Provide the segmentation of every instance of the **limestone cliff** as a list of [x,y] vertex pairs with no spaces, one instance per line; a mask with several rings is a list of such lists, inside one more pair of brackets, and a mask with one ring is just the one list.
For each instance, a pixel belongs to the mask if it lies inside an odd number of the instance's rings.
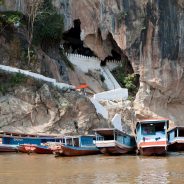
[[[91,1],[83,0],[75,1],[70,1],[67,0],[70,14],[70,18],[66,17],[67,22],[77,18],[81,20],[81,25],[84,37],[85,44],[97,53],[98,56],[102,58],[108,54],[114,43],[120,48],[122,53],[128,57],[134,69],[134,71],[140,74],[140,88],[136,98],[134,106],[136,114],[138,118],[145,118],[161,116],[168,118],[175,122],[177,124],[181,124],[184,117],[183,113],[184,107],[183,101],[184,97],[184,76],[183,72],[184,48],[184,6],[183,1],[177,0],[161,0],[157,1],[145,0],[122,0],[98,0]],[[108,38],[112,35],[111,39]]]
[[[144,118],[162,116],[170,119],[177,124],[182,124],[184,105],[183,101],[184,97],[184,85],[183,81],[184,77],[183,71],[184,49],[184,4],[182,0],[95,0],[52,0],[53,5],[57,8],[58,12],[64,15],[65,25],[65,30],[70,29],[73,25],[73,20],[80,19],[81,23],[81,37],[84,42],[98,57],[102,59],[111,54],[111,50],[114,49],[119,53],[123,59],[126,58],[130,61],[135,73],[140,74],[140,88],[137,94],[134,104],[135,112],[138,118]],[[5,5],[0,8],[1,10],[10,9],[21,11],[25,13],[25,0],[16,0],[15,4],[10,0],[4,0]]]

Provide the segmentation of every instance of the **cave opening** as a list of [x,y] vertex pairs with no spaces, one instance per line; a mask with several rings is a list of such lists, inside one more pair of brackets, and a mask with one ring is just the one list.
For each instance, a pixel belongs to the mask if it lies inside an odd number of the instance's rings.
[[109,33],[107,37],[106,42],[111,45],[111,50],[108,56],[106,56],[104,60],[101,61],[101,66],[106,66],[106,64],[108,61],[112,61],[114,60],[119,61],[121,65],[123,65],[126,70],[125,72],[128,74],[130,74],[134,73],[134,71],[132,67],[131,63],[127,56],[121,49],[117,44],[113,37],[111,33]]
[[67,31],[63,33],[63,42],[64,40],[63,47],[65,52],[72,53],[80,54],[86,56],[95,56],[94,52],[89,48],[84,46],[84,44],[82,40],[81,39],[81,23],[80,19],[75,19],[73,22],[73,27]]
[[132,99],[134,99],[139,88],[140,83],[139,82],[139,78],[140,78],[139,74],[135,74],[132,66],[131,62],[126,54],[118,45],[114,39],[111,33],[109,33],[107,37],[106,42],[107,45],[111,45],[111,47],[109,55],[105,57],[105,59],[101,61],[101,66],[106,66],[107,62],[113,60],[119,61],[117,62],[119,63],[118,67],[113,70],[112,73],[120,85],[124,88],[128,88],[129,93],[129,97]]

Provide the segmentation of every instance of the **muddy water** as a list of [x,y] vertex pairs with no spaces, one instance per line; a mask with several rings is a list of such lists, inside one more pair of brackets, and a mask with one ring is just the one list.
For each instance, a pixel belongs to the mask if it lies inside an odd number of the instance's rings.
[[146,184],[164,184],[168,183],[183,184],[184,182],[184,154],[178,153],[173,153],[166,157],[152,157],[130,156],[119,156],[115,157],[99,155],[95,156],[75,157],[56,158],[52,155],[42,155],[10,154],[0,154],[0,183],[7,184],[79,184],[125,184],[129,183]]

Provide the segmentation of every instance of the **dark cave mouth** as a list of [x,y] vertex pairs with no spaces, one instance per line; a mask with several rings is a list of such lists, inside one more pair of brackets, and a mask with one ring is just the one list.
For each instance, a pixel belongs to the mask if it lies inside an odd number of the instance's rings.
[[86,56],[93,57],[91,56],[96,56],[93,51],[89,48],[84,46],[84,44],[82,40],[81,39],[81,24],[80,19],[75,19],[73,22],[73,27],[67,31],[63,33],[63,42],[64,40],[63,47],[65,52],[72,53],[80,54]]

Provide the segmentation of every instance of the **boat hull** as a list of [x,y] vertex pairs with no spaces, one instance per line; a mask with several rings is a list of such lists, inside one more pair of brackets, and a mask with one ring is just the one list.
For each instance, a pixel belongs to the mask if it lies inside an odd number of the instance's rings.
[[120,144],[115,141],[104,141],[100,142],[97,142],[96,145],[100,151],[102,153],[108,155],[117,155],[124,154],[132,152],[135,152],[135,147],[131,146],[123,145],[125,144]]
[[41,154],[51,154],[54,152],[49,148],[45,147],[35,146],[34,153]]
[[19,146],[18,147],[18,151],[22,153],[29,153],[27,154],[32,153],[33,153],[36,148],[36,146],[34,145],[21,145]]
[[160,156],[158,155],[162,156],[160,155],[166,155],[167,151],[167,146],[166,141],[161,141],[159,142],[145,142],[139,143],[141,144],[137,147],[139,148],[138,151],[141,155],[146,156],[152,156],[156,155]]
[[2,145],[4,144],[0,145],[0,152],[17,152],[18,151],[17,148],[10,145]]
[[174,142],[168,145],[168,151],[184,151],[184,140],[183,142],[179,142],[178,141]]
[[93,155],[98,154],[101,152],[96,148],[94,146],[94,150],[93,148],[88,149],[88,148],[72,147],[61,145],[63,146],[61,146],[58,148],[54,150],[53,149],[53,153],[57,156],[78,156]]
[[140,148],[140,154],[144,156],[156,156],[156,155],[158,156],[161,155],[159,156],[166,155],[167,151],[165,148],[166,147],[151,147],[147,148]]

